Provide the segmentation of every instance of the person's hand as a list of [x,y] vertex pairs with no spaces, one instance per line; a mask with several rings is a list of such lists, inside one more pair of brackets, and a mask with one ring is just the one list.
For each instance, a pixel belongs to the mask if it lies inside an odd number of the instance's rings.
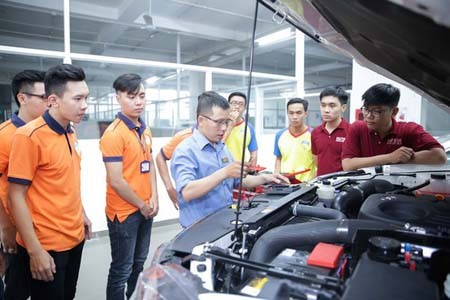
[[268,183],[275,182],[273,183],[280,184],[290,184],[290,182],[288,178],[280,174],[276,173],[272,174],[263,174],[259,176],[264,176],[265,182]]
[[250,167],[252,167],[256,165],[256,157],[254,156],[250,156],[250,158],[248,162],[247,161],[247,166]]
[[30,269],[33,279],[38,280],[46,281],[46,282],[54,280],[54,275],[52,275],[56,273],[56,266],[53,259],[48,252],[41,248],[39,250],[31,254],[30,255]]
[[235,110],[231,110],[233,111],[230,111],[229,115],[230,121],[231,119],[233,124],[235,124],[236,123],[239,116],[239,111]]
[[15,241],[16,235],[16,229],[14,225],[10,222],[8,222],[9,224],[2,226],[0,234],[1,241],[3,249],[4,252],[7,253],[12,254],[16,253],[17,249],[16,240]]
[[152,218],[156,216],[159,210],[159,206],[158,199],[157,197],[153,197],[150,199],[149,206],[151,210],[151,214],[150,212],[149,218]]
[[83,213],[83,220],[85,231],[85,238],[86,240],[90,240],[92,236],[92,223],[85,213]]
[[140,208],[140,209],[141,214],[146,218],[144,219],[149,219],[153,211],[153,210],[150,206],[149,204],[144,203]]
[[[224,166],[224,170],[226,173],[226,177],[229,178],[238,178],[240,177],[241,169],[241,162],[237,161],[234,161],[226,166],[225,168]],[[244,167],[243,174],[243,178],[245,178],[248,172],[248,168],[245,164]]]
[[178,196],[176,191],[174,187],[172,186],[166,189],[170,199],[174,206],[177,211],[179,209],[178,204]]
[[414,150],[410,148],[402,146],[402,147],[399,148],[391,153],[390,154],[390,162],[395,164],[398,163],[405,163],[412,159],[414,155]]

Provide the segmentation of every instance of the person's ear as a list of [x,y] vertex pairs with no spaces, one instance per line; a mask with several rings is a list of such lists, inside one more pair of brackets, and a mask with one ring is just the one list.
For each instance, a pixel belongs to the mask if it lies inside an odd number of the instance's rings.
[[17,95],[17,98],[20,104],[20,106],[21,106],[26,103],[26,99],[27,99],[24,93],[19,92]]
[[347,104],[342,104],[342,112],[346,112],[345,111],[347,108]]
[[59,98],[56,94],[52,94],[47,97],[48,108],[49,107],[59,107]]
[[395,118],[399,111],[399,108],[398,107],[394,107],[392,111],[392,117]]

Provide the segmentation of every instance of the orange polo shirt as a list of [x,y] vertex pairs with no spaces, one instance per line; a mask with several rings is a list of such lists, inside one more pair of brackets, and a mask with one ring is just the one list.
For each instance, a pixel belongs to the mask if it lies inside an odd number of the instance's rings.
[[187,128],[180,131],[175,134],[168,143],[164,145],[161,149],[161,153],[164,159],[166,160],[170,160],[176,148],[182,141],[191,136],[192,136],[194,129],[194,127],[190,128]]
[[[42,116],[17,129],[11,147],[8,175],[8,181],[12,183],[28,185],[26,200],[31,216],[35,232],[43,248],[48,251],[64,251],[72,249],[84,239],[84,229],[82,217],[82,206],[80,190],[80,156],[77,139],[72,127],[62,128],[51,116],[47,110]],[[19,245],[26,247],[19,233],[16,238]]]
[[26,124],[26,123],[17,116],[17,114],[13,114],[11,118],[0,125],[0,198],[2,201],[3,207],[5,212],[12,221],[12,217],[9,211],[8,204],[8,183],[7,179],[9,158],[10,152],[10,147],[12,140],[13,136],[18,128]]
[[[119,113],[116,118],[108,127],[100,140],[100,149],[102,153],[105,164],[113,162],[122,162],[123,166],[122,170],[124,179],[132,189],[145,203],[149,203],[151,196],[151,189],[150,172],[146,170],[142,173],[142,163],[146,161],[150,161],[152,140],[151,132],[146,126],[143,120],[139,119],[141,126],[137,127],[134,123],[121,113]],[[116,216],[120,223],[130,215],[139,209],[120,197],[107,181],[106,202],[106,214],[109,220],[113,221]]]

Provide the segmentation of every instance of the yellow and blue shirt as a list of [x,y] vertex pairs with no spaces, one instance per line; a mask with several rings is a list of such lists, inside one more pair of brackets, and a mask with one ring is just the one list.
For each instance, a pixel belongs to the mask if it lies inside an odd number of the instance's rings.
[[305,131],[297,135],[295,135],[287,128],[281,130],[277,133],[275,138],[274,155],[279,158],[281,158],[281,173],[292,173],[301,171],[305,169],[311,169],[307,172],[298,175],[294,178],[301,181],[308,181],[315,177],[316,167],[312,156],[311,147],[311,134],[309,126]]
[[[245,131],[245,123],[243,119],[242,121],[236,124],[232,130],[225,143],[228,149],[231,153],[233,157],[236,161],[241,161],[244,135]],[[247,149],[245,153],[245,161],[249,161],[249,152],[257,151],[258,149],[254,128],[250,123],[248,123],[247,132],[246,145],[245,145]]]

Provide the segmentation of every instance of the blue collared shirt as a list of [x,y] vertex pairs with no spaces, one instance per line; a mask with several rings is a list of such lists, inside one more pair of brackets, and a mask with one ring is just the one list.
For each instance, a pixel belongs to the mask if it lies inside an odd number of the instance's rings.
[[230,178],[225,180],[204,196],[187,202],[183,198],[181,192],[186,185],[192,181],[201,179],[210,175],[220,169],[226,166],[233,161],[232,154],[228,151],[223,142],[212,144],[201,134],[199,130],[194,130],[193,135],[182,142],[176,149],[171,161],[171,173],[175,181],[180,211],[180,222],[183,227],[189,226],[207,215],[212,213],[232,203],[232,188],[238,184],[239,180]]

